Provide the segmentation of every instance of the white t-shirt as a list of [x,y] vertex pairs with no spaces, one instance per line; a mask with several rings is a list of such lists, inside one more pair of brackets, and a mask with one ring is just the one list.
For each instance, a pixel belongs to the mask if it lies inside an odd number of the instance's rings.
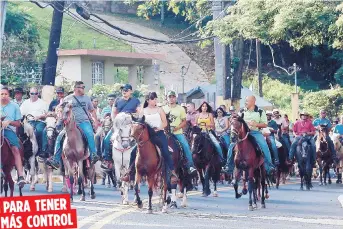
[[279,125],[282,125],[282,127],[287,127],[288,125],[288,124],[284,118],[282,117],[281,117],[277,119],[276,118],[272,119]]
[[20,107],[21,114],[23,115],[27,115],[29,114],[35,116],[39,116],[44,114],[48,112],[48,105],[44,100],[40,99],[36,100],[38,101],[33,102],[32,103],[30,99],[26,99]]

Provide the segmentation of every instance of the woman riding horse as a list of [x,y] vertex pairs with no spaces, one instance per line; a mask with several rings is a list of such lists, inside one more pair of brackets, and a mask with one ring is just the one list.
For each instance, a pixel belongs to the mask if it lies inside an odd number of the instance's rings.
[[218,137],[223,138],[227,148],[229,147],[230,143],[230,138],[228,134],[229,124],[228,117],[223,115],[226,114],[222,108],[218,108],[215,113],[215,120],[214,118],[215,126],[215,132]]
[[211,140],[214,145],[219,156],[220,156],[221,162],[224,162],[224,159],[222,149],[219,142],[216,138],[213,132],[214,127],[215,129],[214,119],[212,114],[213,110],[211,106],[206,102],[204,101],[197,110],[198,110],[199,113],[196,118],[196,122],[197,124],[202,130],[204,132],[208,131],[209,136]]

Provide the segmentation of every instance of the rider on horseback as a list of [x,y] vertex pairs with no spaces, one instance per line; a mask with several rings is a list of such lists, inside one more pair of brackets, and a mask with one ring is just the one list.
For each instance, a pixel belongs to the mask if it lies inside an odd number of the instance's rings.
[[14,89],[14,97],[13,102],[17,104],[18,104],[19,108],[24,101],[23,96],[24,93],[23,88],[19,87],[18,87]]
[[[246,107],[243,111],[242,115],[244,120],[248,125],[250,130],[250,134],[255,140],[261,149],[263,154],[264,154],[265,162],[264,162],[267,173],[271,173],[274,168],[272,163],[270,151],[266,141],[259,129],[267,127],[267,118],[265,112],[261,109],[256,106],[256,100],[255,96],[247,96],[245,104]],[[229,151],[227,160],[227,164],[225,170],[229,172],[233,170],[234,165],[233,160],[233,152],[234,146],[232,143],[229,148]]]
[[56,90],[56,99],[52,100],[49,106],[49,111],[55,111],[55,109],[63,100],[65,96],[64,92],[64,88],[62,87],[57,87]]
[[[10,101],[9,90],[7,87],[1,87],[1,116],[6,118],[1,123],[1,127],[3,131],[4,137],[8,140],[15,160],[15,164],[18,172],[18,180],[17,182],[20,187],[24,187],[25,181],[23,175],[23,168],[21,156],[19,151],[20,145],[19,140],[16,134],[16,127],[21,127],[20,119],[22,118],[19,106],[15,103]],[[4,175],[2,169],[2,164],[0,164],[0,171],[2,178]]]
[[22,115],[27,117],[29,116],[33,116],[34,120],[28,120],[29,123],[33,126],[35,135],[36,137],[39,148],[37,155],[40,156],[44,150],[43,147],[44,136],[43,132],[46,126],[46,123],[42,120],[45,120],[47,112],[48,112],[48,106],[46,102],[38,97],[39,93],[38,94],[38,90],[35,86],[30,89],[30,99],[25,100],[23,103],[20,107],[21,113]]
[[224,162],[224,159],[222,149],[219,142],[215,136],[213,132],[214,127],[215,129],[214,119],[212,113],[213,112],[212,108],[208,103],[204,101],[199,107],[198,109],[197,109],[199,113],[196,120],[197,125],[203,130],[201,131],[208,131],[209,136],[211,140],[214,145],[222,163]]
[[163,109],[165,113],[169,113],[171,122],[170,124],[172,133],[175,136],[182,146],[184,152],[188,162],[188,170],[189,174],[196,174],[196,169],[194,168],[194,164],[190,147],[188,143],[186,138],[183,133],[183,129],[186,125],[186,116],[185,109],[176,103],[176,94],[173,90],[168,92],[169,104],[163,107]]
[[[320,118],[315,119],[313,122],[313,124],[317,131],[319,131],[321,127],[322,126],[326,126],[327,133],[329,133],[332,127],[332,125],[329,119],[327,118],[326,117],[326,111],[323,109],[321,109],[320,112]],[[335,162],[338,163],[336,153],[333,142],[328,134],[327,136],[326,134],[326,140],[329,146],[332,157]],[[314,137],[314,141],[316,141],[317,135]]]
[[281,117],[281,115],[278,109],[274,109],[272,113],[273,113],[274,118],[272,119],[274,120],[281,131],[281,133],[279,133],[279,138],[280,136],[283,140],[283,144],[284,142],[286,149],[287,147],[287,152],[288,152],[290,148],[289,137],[289,125],[285,118]]
[[[85,87],[83,81],[76,81],[74,85],[74,93],[64,98],[63,102],[72,102],[72,111],[75,116],[75,120],[77,127],[81,129],[84,134],[86,138],[90,153],[90,159],[92,164],[95,164],[98,159],[95,146],[93,129],[90,118],[87,112],[90,113],[94,121],[94,126],[98,126],[98,123],[95,111],[90,99],[88,96],[84,95],[84,91]],[[46,164],[53,167],[54,169],[58,169],[60,165],[62,150],[62,139],[65,134],[65,130],[61,131],[56,140],[55,149],[55,154],[53,158],[47,160]]]
[[291,146],[289,154],[289,161],[293,160],[294,155],[296,150],[296,148],[299,142],[302,138],[303,137],[309,136],[310,138],[311,152],[312,150],[311,155],[312,165],[314,165],[316,160],[316,156],[315,143],[313,137],[315,134],[315,129],[312,123],[308,118],[309,114],[304,111],[300,113],[300,116],[301,120],[299,120],[294,124],[293,131],[295,135],[295,138]]
[[[139,113],[139,108],[140,102],[137,98],[133,97],[132,96],[133,90],[132,92],[132,87],[130,84],[126,84],[121,87],[123,97],[117,100],[116,100],[112,110],[112,120],[114,120],[117,114],[121,112],[130,113]],[[101,167],[105,169],[108,169],[108,162],[110,159],[110,142],[113,132],[112,128],[106,136],[103,141],[103,157],[105,161],[102,163]],[[131,154],[131,158],[132,158],[132,152]]]
[[275,140],[275,135],[273,134],[277,133],[278,129],[278,124],[273,120],[272,119],[273,112],[269,111],[266,112],[266,113],[268,124],[268,126],[270,130],[271,134],[267,137],[270,142],[275,163],[276,166],[279,165],[278,149],[277,148]]

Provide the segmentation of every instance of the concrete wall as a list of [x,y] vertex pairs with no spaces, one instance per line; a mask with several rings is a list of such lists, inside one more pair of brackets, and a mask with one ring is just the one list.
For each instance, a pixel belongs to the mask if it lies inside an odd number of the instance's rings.
[[57,75],[55,83],[58,85],[62,84],[64,78],[69,81],[75,81],[82,80],[81,73],[81,60],[80,56],[61,56],[58,58],[57,69]]

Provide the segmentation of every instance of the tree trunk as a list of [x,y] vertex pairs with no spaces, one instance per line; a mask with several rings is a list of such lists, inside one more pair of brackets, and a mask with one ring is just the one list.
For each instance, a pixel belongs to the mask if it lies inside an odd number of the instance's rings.
[[286,62],[284,56],[282,52],[282,48],[281,45],[278,45],[280,54],[281,64],[282,62],[282,67],[285,67],[286,66]]
[[244,42],[243,37],[240,37],[239,39],[234,42],[234,60],[235,58],[234,65],[234,71],[232,85],[232,101],[240,100],[241,98],[242,82],[242,78],[244,62]]
[[161,6],[161,26],[165,25],[164,24],[165,16],[165,6],[164,1],[162,1]]
[[257,65],[258,81],[258,86],[259,96],[262,97],[263,97],[262,80],[263,80],[262,76],[261,67],[261,44],[259,40],[257,38],[256,41],[256,55]]
[[224,93],[223,92],[224,98],[224,100],[230,99],[231,97],[231,82],[232,78],[231,73],[231,64],[230,51],[230,47],[229,45],[225,45],[225,47],[223,51],[223,65],[224,83],[224,89],[223,87]]

